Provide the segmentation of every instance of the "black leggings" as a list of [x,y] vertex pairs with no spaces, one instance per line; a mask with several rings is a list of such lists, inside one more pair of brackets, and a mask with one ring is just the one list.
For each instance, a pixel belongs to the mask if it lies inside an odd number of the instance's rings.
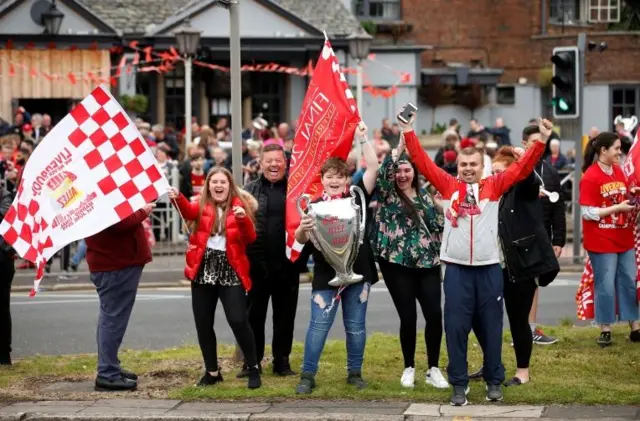
[[529,316],[537,286],[534,279],[512,282],[508,280],[508,274],[506,269],[503,270],[504,284],[504,300],[514,345],[514,349],[518,368],[524,369],[529,367],[530,360],[532,352],[532,333],[529,322]]
[[400,338],[405,367],[415,367],[415,355],[417,322],[416,299],[419,303],[426,322],[425,331],[425,338],[429,368],[438,367],[439,362],[441,342],[443,333],[441,304],[441,286],[440,267],[428,268],[410,268],[389,262],[383,259],[379,259],[379,264],[384,280],[400,318]]
[[227,320],[242,351],[247,365],[253,367],[257,365],[255,342],[248,318],[246,294],[242,286],[222,286],[202,284],[192,282],[192,306],[198,339],[205,363],[206,371],[213,372],[218,371],[217,350],[217,342],[214,327],[214,320],[218,299],[222,302]]

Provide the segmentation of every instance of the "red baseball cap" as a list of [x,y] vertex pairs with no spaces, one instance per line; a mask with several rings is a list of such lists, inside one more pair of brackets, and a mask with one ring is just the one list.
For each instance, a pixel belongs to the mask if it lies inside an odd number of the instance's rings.
[[28,123],[27,123],[23,125],[22,128],[23,131],[32,131],[33,129],[32,125]]

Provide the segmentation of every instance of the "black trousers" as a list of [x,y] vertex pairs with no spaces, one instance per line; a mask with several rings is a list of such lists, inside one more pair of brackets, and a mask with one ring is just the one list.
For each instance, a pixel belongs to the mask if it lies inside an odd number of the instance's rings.
[[198,340],[204,360],[206,371],[213,372],[218,370],[217,349],[217,341],[214,329],[214,321],[218,298],[222,303],[227,320],[242,351],[249,366],[257,365],[254,337],[247,317],[246,295],[242,286],[235,286],[231,287],[200,284],[192,282],[192,306]]
[[417,321],[416,299],[419,303],[426,322],[425,331],[425,338],[429,368],[439,366],[440,351],[443,332],[441,302],[441,286],[440,267],[428,268],[409,268],[389,262],[383,259],[379,259],[380,268],[387,287],[400,318],[400,338],[405,367],[415,367],[415,356]]
[[4,252],[0,252],[0,360],[4,361],[8,360],[11,352],[12,334],[12,325],[10,309],[10,301],[11,285],[15,272],[14,261],[13,257],[8,255]]
[[537,287],[535,279],[525,280],[516,283],[508,281],[508,275],[506,270],[504,270],[504,297],[506,310],[509,322],[514,345],[514,349],[516,357],[517,368],[528,368],[531,359],[533,338],[531,329],[529,323],[529,315]]
[[272,352],[275,365],[288,363],[289,358],[292,348],[295,320],[299,293],[299,272],[289,269],[266,276],[252,276],[254,282],[248,296],[249,300],[249,318],[255,339],[257,356],[259,363],[264,358],[265,346],[265,327],[269,302],[271,299],[272,307],[272,323],[273,327],[272,346]]
[[[533,337],[529,323],[529,314],[532,307],[534,297],[537,289],[537,285],[534,279],[513,282],[509,281],[508,273],[507,269],[503,269],[504,295],[504,301],[513,341],[514,352],[516,356],[517,368],[525,369],[529,367],[533,346]],[[478,326],[474,325],[474,331],[479,342],[483,341],[478,333]]]

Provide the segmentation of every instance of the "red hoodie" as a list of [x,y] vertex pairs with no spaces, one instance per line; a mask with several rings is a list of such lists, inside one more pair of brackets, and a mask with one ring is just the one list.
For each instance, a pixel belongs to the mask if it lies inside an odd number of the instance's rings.
[[151,251],[145,233],[143,222],[149,216],[144,209],[140,209],[128,217],[116,224],[90,237],[86,238],[87,252],[86,258],[90,272],[100,272],[115,271],[135,266],[142,266],[152,261]]

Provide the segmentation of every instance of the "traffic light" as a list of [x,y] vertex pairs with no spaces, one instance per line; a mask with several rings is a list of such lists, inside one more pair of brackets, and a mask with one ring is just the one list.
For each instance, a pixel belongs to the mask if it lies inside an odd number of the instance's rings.
[[574,46],[572,47],[558,47],[554,48],[551,60],[553,64],[553,97],[552,101],[553,107],[553,117],[556,119],[564,119],[577,118],[579,114],[579,85],[580,81],[579,74],[580,68],[578,48]]

